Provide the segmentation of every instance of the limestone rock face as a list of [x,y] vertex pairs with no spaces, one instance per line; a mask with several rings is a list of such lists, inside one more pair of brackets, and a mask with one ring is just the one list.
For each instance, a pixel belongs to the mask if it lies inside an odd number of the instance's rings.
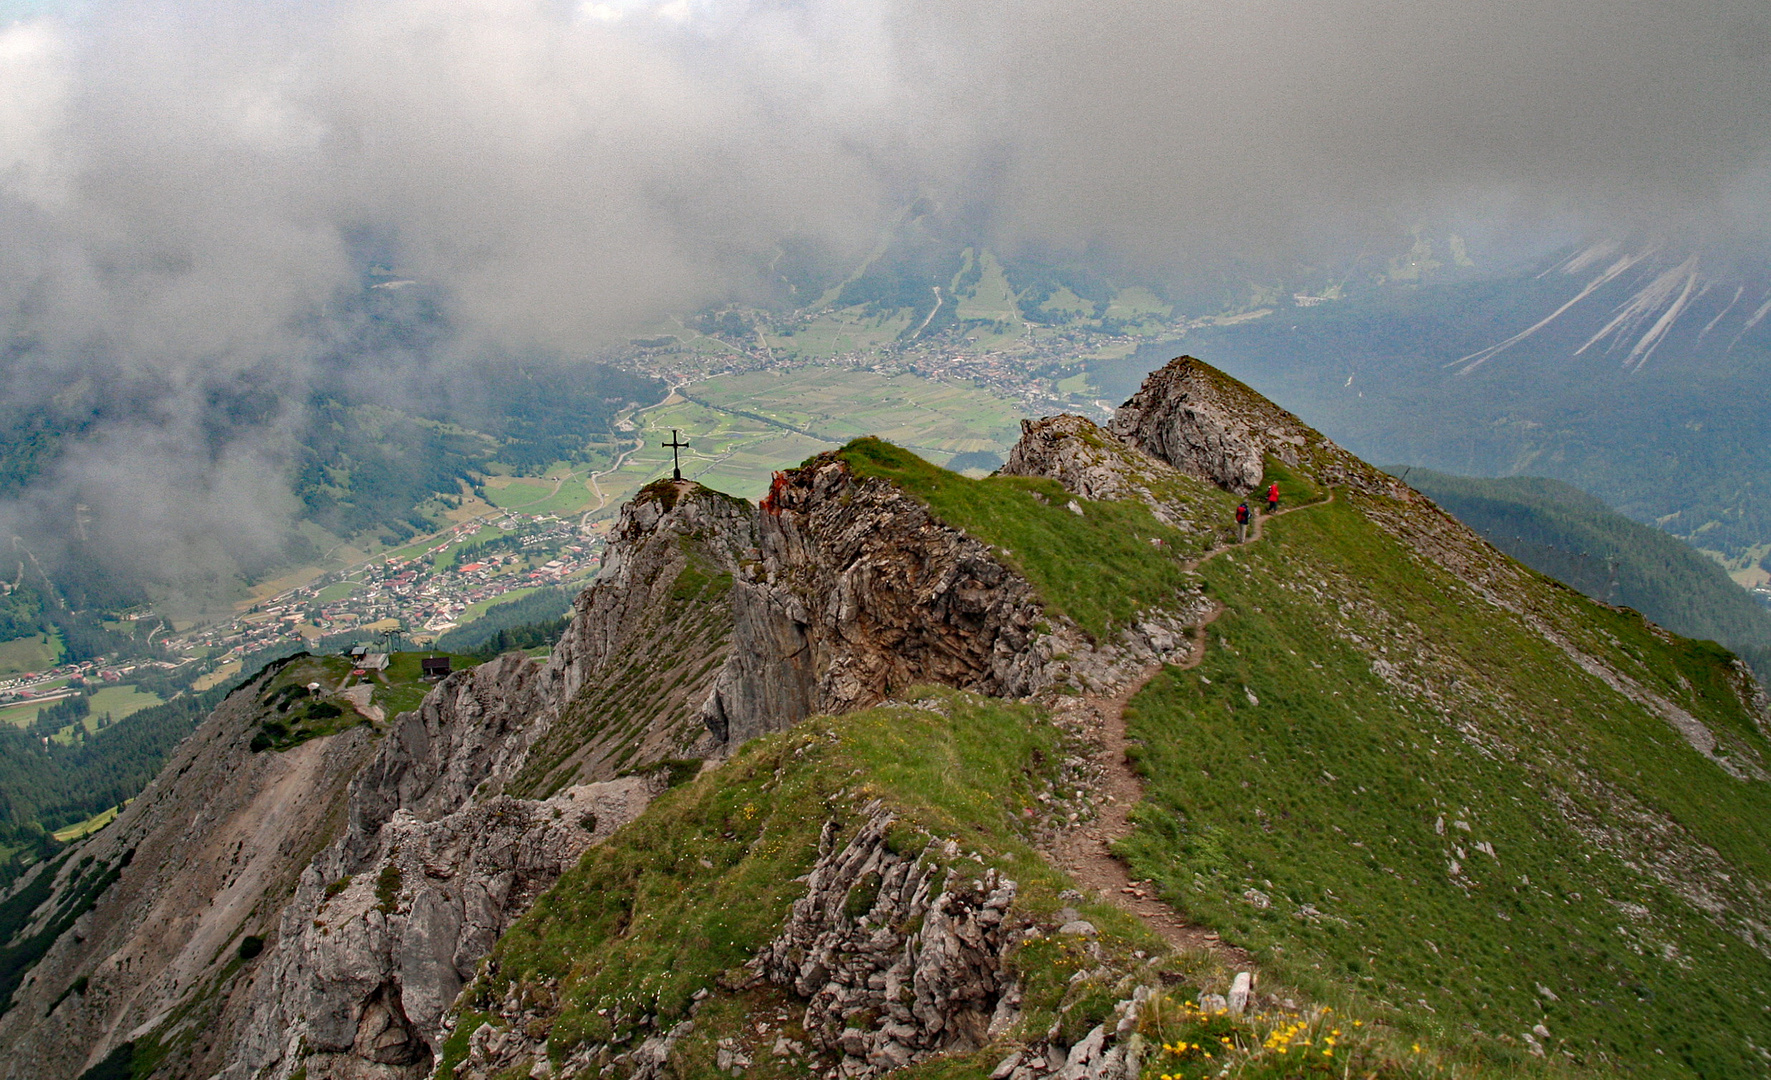
[[1274,439],[1255,425],[1260,421],[1224,385],[1227,380],[1220,374],[1185,357],[1150,375],[1137,393],[1116,412],[1110,431],[1132,445],[1191,474],[1207,478],[1232,491],[1244,494],[1255,489],[1263,480],[1263,455]]
[[633,777],[570,788],[546,802],[500,796],[427,822],[403,807],[378,830],[376,858],[351,864],[342,845],[335,845],[310,864],[282,918],[279,946],[268,969],[241,1058],[254,1065],[291,1061],[302,1047],[308,1076],[401,1079],[427,1075],[444,1033],[441,1021],[478,962],[502,934],[586,849],[641,813],[662,783]]
[[1015,1019],[1018,996],[1003,963],[1012,938],[1004,917],[1017,894],[1017,884],[988,871],[982,880],[950,881],[938,894],[930,895],[934,879],[945,876],[937,860],[893,853],[885,841],[894,816],[875,805],[856,837],[838,849],[827,826],[818,862],[807,879],[807,894],[796,902],[782,932],[757,959],[762,975],[807,1000],[804,1027],[818,1047],[840,1054],[842,1076],[871,1077],[941,1053],[974,1051]]
[[1265,458],[1269,455],[1293,467],[1306,466],[1316,483],[1406,501],[1425,501],[1404,484],[1365,463],[1244,384],[1194,358],[1183,356],[1149,375],[1137,393],[1117,410],[1108,430],[1128,444],[1187,473],[1210,480],[1231,491],[1246,495],[1262,484]]
[[858,477],[835,455],[823,455],[782,478],[757,518],[758,561],[741,566],[734,594],[735,648],[702,713],[710,729],[730,746],[816,713],[841,712],[875,703],[895,689],[926,681],[1010,696],[1030,693],[1046,683],[1040,650],[1030,649],[1042,611],[1031,584],[994,557],[988,547],[934,518],[927,508],[885,481]]
[[1085,418],[1071,413],[1034,420],[1022,419],[1022,437],[1009,453],[999,472],[1003,475],[1046,477],[1056,480],[1069,491],[1090,500],[1131,499],[1154,501],[1140,474],[1173,467],[1138,451]]
[[734,650],[734,582],[744,564],[757,559],[755,506],[690,482],[662,481],[649,486],[624,507],[607,547],[603,574],[575,601],[573,617],[547,666],[557,709],[541,716],[521,766],[488,787],[527,797],[545,797],[571,784],[608,779],[619,772],[664,759],[706,756],[715,743],[698,716],[724,663]]
[[[764,510],[689,483],[654,484],[625,509],[609,548],[605,572],[579,599],[568,631],[546,664],[514,654],[449,677],[414,712],[402,715],[353,783],[344,831],[312,860],[284,914],[234,1062],[237,1076],[290,1070],[301,1046],[309,1076],[400,1078],[423,1073],[440,1047],[442,1015],[495,940],[585,848],[640,812],[657,787],[635,778],[557,788],[558,780],[609,769],[616,748],[630,764],[679,754],[716,752],[811,715],[873,704],[898,687],[932,681],[1016,696],[1049,681],[1050,649],[1030,648],[1042,612],[1030,584],[995,559],[986,546],[935,520],[923,506],[883,481],[858,479],[838,460],[827,458],[788,476]],[[640,693],[654,711],[632,731],[602,726],[603,694],[628,690],[686,637],[705,675],[677,679],[675,690]],[[699,718],[699,746],[682,727]],[[937,904],[929,926],[949,918]]]
[[673,585],[686,563],[685,547],[690,547],[716,571],[730,573],[743,561],[755,557],[756,508],[751,503],[684,481],[654,483],[623,508],[606,550],[603,570],[592,587],[579,596],[572,621],[558,647],[561,698],[570,700],[595,670],[620,653],[625,643],[645,626],[647,612],[661,600],[660,589]]
[[371,761],[351,785],[350,820],[345,840],[351,857],[364,858],[376,844],[379,829],[400,809],[422,818],[434,818],[462,807],[484,782],[501,780],[519,767],[528,748],[557,714],[568,656],[545,665],[514,652],[482,665],[451,674],[427,695],[417,710],[401,715]]
[[1080,416],[1067,414],[1036,420],[1022,420],[1022,436],[999,471],[1004,475],[1052,478],[1073,494],[1092,500],[1130,500],[1144,503],[1159,521],[1189,533],[1222,516],[1222,508],[1214,508],[1174,465],[1143,451]]

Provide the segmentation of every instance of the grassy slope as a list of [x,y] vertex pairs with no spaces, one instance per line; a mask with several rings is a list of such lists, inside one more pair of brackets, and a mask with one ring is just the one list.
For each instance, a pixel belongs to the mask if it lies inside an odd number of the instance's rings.
[[[1500,1037],[1499,1054],[1539,1022],[1577,1059],[1646,1075],[1761,1076],[1766,1061],[1750,1046],[1771,1046],[1771,960],[1738,938],[1739,912],[1713,920],[1654,878],[1656,863],[1680,874],[1695,844],[1712,844],[1738,877],[1771,880],[1771,789],[1733,779],[1689,749],[1672,728],[1574,667],[1561,653],[1380,533],[1356,508],[1341,501],[1268,523],[1267,541],[1204,566],[1209,588],[1229,609],[1212,627],[1207,659],[1193,672],[1168,671],[1135,700],[1131,727],[1151,789],[1127,853],[1175,904],[1248,946],[1285,976],[1320,994],[1346,993],[1394,1007],[1396,1023]],[[1713,726],[1768,749],[1726,691],[1726,653],[1655,633],[1631,613],[1605,609],[1544,583],[1545,616],[1584,628],[1590,650],[1629,667]],[[1634,811],[1670,824],[1673,835],[1595,844],[1581,834],[1620,834]],[[1388,684],[1373,667],[1374,654],[1395,664],[1414,691]]]
[[[944,691],[928,692],[939,710],[890,705],[839,719],[819,718],[753,742],[731,763],[668,795],[561,879],[501,941],[491,961],[497,975],[478,984],[470,1008],[501,1000],[512,984],[527,988],[557,978],[557,1013],[549,1043],[562,1049],[619,1035],[648,1013],[667,1019],[684,1015],[693,993],[742,965],[775,935],[815,858],[820,830],[828,819],[852,835],[869,800],[878,797],[900,812],[904,843],[922,847],[915,830],[963,837],[1023,886],[1022,903],[1056,911],[1065,882],[1039,859],[1025,840],[1020,812],[1050,788],[1060,733],[1025,707]],[[1115,910],[1095,905],[1084,913],[1148,949],[1153,942]],[[953,870],[976,875],[983,865],[961,858]],[[712,1072],[710,1060],[694,1063],[687,1075]]]
[[[1742,908],[1712,920],[1642,867],[1686,865],[1695,846],[1713,846],[1734,872],[1771,880],[1771,790],[1732,779],[1691,750],[1671,727],[1578,669],[1560,650],[1409,553],[1345,501],[1268,523],[1270,541],[1205,565],[1204,578],[1229,610],[1213,629],[1214,648],[1198,673],[1162,677],[1135,704],[1152,789],[1141,832],[1126,849],[1181,907],[1255,947],[1285,976],[1324,996],[1348,995],[1386,1010],[1401,1027],[1460,1041],[1481,1030],[1486,1053],[1514,1060],[1523,1033],[1539,1022],[1583,1062],[1749,1076],[1766,1063],[1751,1046],[1771,1046],[1767,957],[1740,941]],[[1136,531],[1100,518],[1070,519],[1073,535],[1054,535],[1003,490],[1026,480],[965,481],[887,448],[853,444],[843,453],[857,470],[894,479],[981,540],[1039,554],[1018,561],[1044,594],[1096,632],[1169,586],[1142,548],[1114,545]],[[1604,608],[1542,579],[1531,592],[1534,616],[1735,741],[1771,751],[1737,703],[1723,649],[1666,635],[1631,613]],[[1268,463],[1290,506],[1321,495],[1308,476]],[[1403,693],[1373,673],[1375,658],[1393,662],[1425,690]],[[1242,897],[1248,888],[1267,896],[1264,910]],[[1089,544],[1105,544],[1112,554],[1091,562]],[[1643,840],[1644,822],[1671,833]],[[1298,918],[1304,903],[1325,914]]]
[[[1150,1011],[1143,1035],[1178,1049],[1150,1057],[1144,1075],[1199,1080],[1233,1060],[1237,1078],[1339,1075],[1348,1067],[1365,1077],[1490,1076],[1432,1053],[1412,1054],[1398,1029],[1351,1019],[1262,1016],[1238,1021],[1187,1013],[1178,1003],[1206,989],[1222,993],[1231,973],[1201,954],[1144,959],[1162,950],[1149,931],[1112,906],[1062,896],[1072,882],[1050,868],[1029,843],[1027,811],[1070,785],[1058,768],[1067,751],[1062,733],[1036,708],[940,689],[913,691],[917,705],[888,705],[837,718],[821,717],[753,742],[721,768],[663,796],[644,816],[589,853],[500,941],[483,975],[466,991],[439,1077],[452,1078],[473,1030],[513,993],[541,1018],[556,1063],[586,1041],[630,1047],[647,1033],[636,1021],[652,1015],[666,1029],[686,1014],[697,990],[713,992],[669,1065],[675,1077],[713,1080],[719,1040],[733,1040],[756,1061],[744,1075],[759,1080],[808,1075],[834,1063],[775,1058],[769,1050],[778,1034],[804,1041],[800,1003],[769,987],[732,991],[749,976],[742,965],[776,934],[816,855],[820,829],[830,820],[848,838],[876,798],[901,815],[892,835],[899,851],[923,851],[930,837],[960,839],[962,855],[938,858],[951,874],[975,877],[989,865],[1021,886],[1010,920],[1045,927],[1009,955],[1023,987],[1025,1018],[1018,1031],[975,1054],[925,1063],[898,1075],[982,1079],[1016,1039],[1042,1036],[1055,1023],[1068,1041],[1080,1038],[1137,984],[1171,984],[1173,1004]],[[1102,931],[1094,956],[1078,939],[1050,933],[1067,901]],[[1179,1046],[1210,1038],[1215,1058]],[[1339,1057],[1320,1054],[1329,1036]]]
[[[941,469],[902,449],[869,437],[852,442],[838,454],[859,475],[888,479],[923,500],[944,521],[1007,552],[1003,560],[1021,571],[1036,587],[1050,610],[1068,616],[1097,637],[1130,620],[1137,611],[1161,604],[1191,582],[1183,565],[1222,538],[1214,529],[1191,535],[1161,524],[1142,504],[1075,499],[1055,481],[1022,477],[993,477],[975,480]],[[1187,501],[1198,517],[1232,523],[1235,499],[1202,484],[1173,496]],[[1073,500],[1083,512],[1077,515],[1066,508]],[[1151,544],[1150,539],[1163,539],[1162,548]]]
[[[1761,1075],[1771,963],[1739,938],[1752,881],[1771,879],[1769,786],[1735,780],[1691,750],[1671,727],[1583,672],[1558,648],[1380,530],[1346,494],[1266,524],[1266,539],[1201,567],[1210,591],[1227,605],[1198,670],[1168,670],[1134,701],[1133,727],[1150,790],[1125,853],[1179,907],[1257,953],[1271,990],[1287,984],[1367,1019],[1362,1073],[1479,1076],[1586,1067],[1645,1075]],[[667,1024],[772,936],[796,896],[825,819],[851,832],[866,798],[881,797],[933,835],[962,834],[986,862],[1021,880],[1027,917],[1048,917],[1064,882],[1030,851],[1016,815],[1050,779],[1059,739],[1034,708],[935,692],[946,714],[895,705],[806,724],[752,743],[733,762],[666,797],[567,876],[498,947],[491,969],[465,1000],[454,1055],[487,1008],[514,987],[527,1000],[552,994],[552,1049],[607,1039],[650,1012]],[[1098,632],[1181,583],[1178,554],[1196,551],[1207,539],[1168,535],[1139,507],[1086,503],[1076,516],[1055,484],[1011,478],[971,481],[865,440],[842,452],[857,472],[894,479],[976,538],[1008,550],[1053,606]],[[1737,702],[1725,651],[1678,638],[1522,570],[1528,616],[1694,714],[1730,743],[1771,751]],[[717,991],[673,1064],[679,1076],[711,1076],[714,1039],[799,1008],[772,991]],[[1067,1002],[1062,954],[1021,953],[1035,1029]],[[1121,953],[1149,940],[1114,911],[1080,904]],[[1293,1061],[1267,1048],[1236,1059],[1235,1076],[1294,1076]],[[1194,1049],[1152,1061],[1145,1076],[1216,1076]],[[1216,1022],[1172,1012],[1161,1040],[1198,1039]],[[1290,506],[1319,493],[1308,477],[1274,468]],[[1527,1056],[1521,1035],[1540,1023],[1549,1031],[1550,1062]],[[1687,883],[1713,892],[1723,909],[1713,918],[1677,894]],[[991,1054],[916,1072],[976,1076]],[[762,1052],[755,1071],[766,1077],[793,1070]],[[1418,1039],[1427,1053],[1394,1052]]]
[[1472,478],[1412,468],[1406,475],[1409,482],[1510,555],[1599,599],[1636,608],[1660,624],[1688,636],[1718,641],[1743,653],[1768,676],[1771,671],[1771,610],[1736,585],[1718,565],[1675,537],[1623,517],[1600,500],[1560,481],[1536,477]]

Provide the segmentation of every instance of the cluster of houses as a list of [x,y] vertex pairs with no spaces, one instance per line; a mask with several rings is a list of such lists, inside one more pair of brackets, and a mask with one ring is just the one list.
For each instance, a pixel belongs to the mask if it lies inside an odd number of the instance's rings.
[[296,639],[314,639],[357,631],[371,636],[391,630],[438,634],[455,627],[464,611],[518,589],[560,584],[591,576],[600,568],[600,523],[585,530],[551,515],[526,518],[514,516],[498,523],[510,531],[529,531],[455,565],[436,566],[437,559],[471,530],[465,526],[431,548],[411,558],[390,557],[351,571],[334,573],[278,596],[229,623],[201,630],[190,640],[229,655],[245,655]]

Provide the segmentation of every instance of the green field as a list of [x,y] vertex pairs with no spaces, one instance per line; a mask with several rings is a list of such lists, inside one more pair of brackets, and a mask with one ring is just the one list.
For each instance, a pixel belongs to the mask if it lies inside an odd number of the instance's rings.
[[20,728],[28,727],[36,718],[41,709],[54,702],[31,701],[33,702],[10,705],[0,709],[0,722],[4,722]]
[[969,295],[961,296],[958,301],[958,315],[961,320],[1000,323],[1013,326],[1017,337],[1024,327],[1014,291],[995,255],[987,250],[980,254],[968,249],[964,256],[967,265],[961,268],[961,277],[972,267],[972,260],[977,259],[976,269],[979,275],[979,280]]
[[333,603],[346,598],[356,591],[359,586],[358,582],[346,580],[332,584],[319,591],[314,598],[313,602],[318,605]]
[[489,480],[484,486],[486,500],[499,509],[520,511],[533,514],[552,513],[567,513],[584,508],[587,501],[594,506],[595,500],[586,483],[589,468],[582,467],[567,473],[554,473],[544,477],[512,477]]
[[462,550],[470,545],[482,543],[507,535],[505,531],[494,525],[487,525],[472,533],[463,536],[444,551],[437,554],[435,561],[435,567],[439,570],[452,568],[459,562]]
[[795,465],[813,454],[836,448],[859,436],[874,435],[910,447],[931,460],[944,461],[966,450],[1005,453],[1018,436],[1019,405],[987,391],[903,374],[888,375],[862,370],[811,367],[713,378],[684,389],[686,397],[636,415],[645,444],[616,472],[598,481],[611,500],[602,513],[610,514],[645,483],[669,472],[670,452],[660,446],[675,428],[690,445],[682,452],[683,476],[722,491],[754,500],[766,492],[772,472]]
[[60,651],[59,641],[52,635],[45,641],[45,635],[32,635],[0,644],[0,677],[31,671],[39,671],[53,666],[59,661]]
[[[94,692],[89,699],[90,710],[83,724],[89,733],[97,730],[98,717],[102,714],[109,714],[113,722],[146,708],[163,703],[162,699],[153,694],[140,692],[132,685],[106,686]],[[0,720],[22,728],[34,722],[42,709],[57,702],[40,701],[10,706],[0,710]],[[59,741],[70,741],[64,736],[58,736]]]
[[106,686],[91,695],[90,702],[91,711],[86,723],[88,730],[95,730],[97,716],[108,713],[114,722],[143,709],[163,703],[157,695],[138,691],[133,685]]

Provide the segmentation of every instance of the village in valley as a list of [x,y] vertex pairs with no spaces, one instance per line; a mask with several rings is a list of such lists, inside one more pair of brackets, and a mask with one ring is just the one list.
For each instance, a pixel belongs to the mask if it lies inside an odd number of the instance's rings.
[[[207,622],[156,641],[171,658],[100,658],[0,678],[0,717],[20,727],[30,725],[44,706],[85,694],[93,700],[88,732],[163,700],[162,694],[139,688],[149,681],[159,689],[203,691],[245,673],[245,667],[297,650],[346,649],[352,644],[420,648],[498,603],[511,601],[545,588],[579,588],[598,571],[607,521],[585,522],[552,514],[509,514],[457,524],[413,547],[324,574],[253,603],[232,619]],[[81,737],[71,724],[53,736],[64,743]]]
[[[1136,289],[1118,295],[1101,318],[1086,317],[1089,305],[1060,289],[1032,321],[1022,316],[1006,283],[998,281],[1000,296],[943,294],[959,307],[960,323],[911,334],[910,313],[834,307],[782,315],[746,308],[672,321],[633,341],[614,362],[669,387],[661,401],[631,403],[614,418],[610,450],[553,465],[536,475],[498,474],[481,477],[425,509],[437,531],[389,546],[324,536],[331,558],[260,583],[229,612],[166,623],[166,632],[151,634],[156,656],[104,657],[0,676],[0,720],[28,728],[45,706],[85,694],[93,715],[44,736],[64,744],[162,700],[231,683],[272,658],[300,650],[423,648],[493,608],[548,588],[575,594],[600,571],[602,547],[622,505],[645,483],[671,473],[670,431],[682,433],[681,475],[742,497],[760,498],[773,471],[863,435],[879,435],[957,470],[981,476],[997,466],[1018,435],[1020,418],[1065,410],[1103,416],[1112,410],[1089,375],[1089,363],[1128,359],[1144,344],[1179,338],[1195,325],[1222,324],[1226,316],[1188,319]],[[129,613],[140,627],[162,621],[152,610]],[[1260,318],[1271,309],[1258,306],[1229,319]]]

